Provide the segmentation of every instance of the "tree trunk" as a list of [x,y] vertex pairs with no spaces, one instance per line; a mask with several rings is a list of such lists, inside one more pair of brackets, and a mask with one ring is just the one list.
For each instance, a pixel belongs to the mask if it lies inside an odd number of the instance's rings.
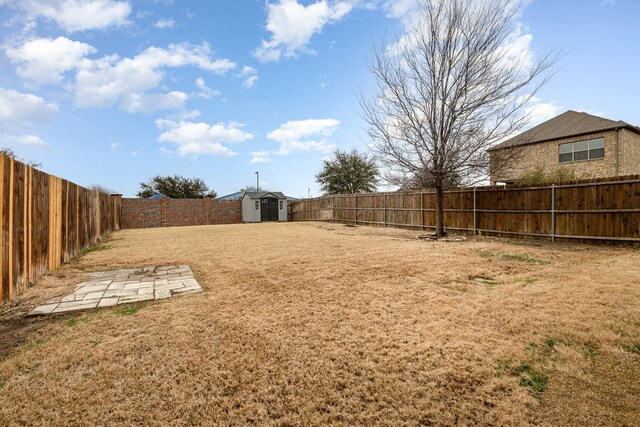
[[442,237],[446,235],[444,224],[443,205],[443,198],[444,194],[443,185],[443,179],[439,177],[435,179],[436,199],[436,223],[435,236],[438,238]]

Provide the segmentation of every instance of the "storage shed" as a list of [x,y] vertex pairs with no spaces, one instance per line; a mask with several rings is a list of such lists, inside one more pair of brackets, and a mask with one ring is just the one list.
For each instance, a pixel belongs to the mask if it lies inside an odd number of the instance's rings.
[[253,191],[245,191],[242,200],[242,223],[249,223],[273,221],[287,221],[287,197],[281,192]]

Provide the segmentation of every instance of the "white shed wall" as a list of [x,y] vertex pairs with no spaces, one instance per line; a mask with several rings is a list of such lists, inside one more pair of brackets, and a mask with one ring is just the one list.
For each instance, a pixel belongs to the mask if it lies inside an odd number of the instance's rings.
[[[288,212],[287,199],[279,199],[279,213],[278,218],[280,222],[286,222],[288,219]],[[280,203],[281,201],[283,205],[282,209],[280,209]]]
[[[259,199],[251,199],[249,196],[245,195],[242,200],[242,223],[248,223],[261,222],[261,204]],[[288,210],[287,199],[279,198],[278,201],[278,222],[286,222],[288,219]],[[258,202],[258,209],[255,208],[255,203]],[[282,209],[280,209],[280,204],[282,201]]]
[[255,209],[255,202],[260,200],[254,200],[248,197],[249,196],[244,196],[242,200],[242,222],[250,223],[253,222],[261,222],[260,207],[260,203],[258,203],[258,209]]

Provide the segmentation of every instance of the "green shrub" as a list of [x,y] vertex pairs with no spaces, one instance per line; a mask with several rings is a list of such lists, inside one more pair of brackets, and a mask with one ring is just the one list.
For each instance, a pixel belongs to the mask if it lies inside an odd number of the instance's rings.
[[542,186],[556,184],[561,184],[591,178],[587,173],[578,173],[573,169],[566,167],[560,167],[554,170],[548,171],[545,170],[544,166],[538,165],[520,177],[516,182],[516,184],[524,186]]

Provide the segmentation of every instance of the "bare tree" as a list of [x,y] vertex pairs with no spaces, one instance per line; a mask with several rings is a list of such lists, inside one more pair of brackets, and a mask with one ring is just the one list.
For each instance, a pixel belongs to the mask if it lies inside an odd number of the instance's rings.
[[38,168],[42,166],[42,163],[32,161],[23,159],[17,156],[13,149],[9,147],[0,147],[0,154],[1,154],[16,161],[23,163],[30,167],[34,168]]
[[517,155],[517,150],[501,150],[506,154],[500,159],[495,156],[491,163],[487,149],[523,128],[530,119],[526,106],[550,76],[549,70],[557,58],[549,53],[536,62],[526,55],[509,48],[516,26],[515,21],[524,4],[518,0],[422,0],[416,21],[396,43],[376,49],[370,69],[377,82],[377,91],[373,98],[360,97],[362,114],[368,125],[369,146],[385,170],[383,177],[388,183],[404,187],[409,183],[423,181],[425,177],[432,180],[436,193],[436,237],[444,235],[442,199],[445,183],[459,180],[463,184],[470,185],[486,178],[490,166],[494,171],[502,168]]
[[115,194],[116,192],[110,188],[100,184],[92,184],[87,187],[87,188],[91,190],[96,191],[107,194]]

